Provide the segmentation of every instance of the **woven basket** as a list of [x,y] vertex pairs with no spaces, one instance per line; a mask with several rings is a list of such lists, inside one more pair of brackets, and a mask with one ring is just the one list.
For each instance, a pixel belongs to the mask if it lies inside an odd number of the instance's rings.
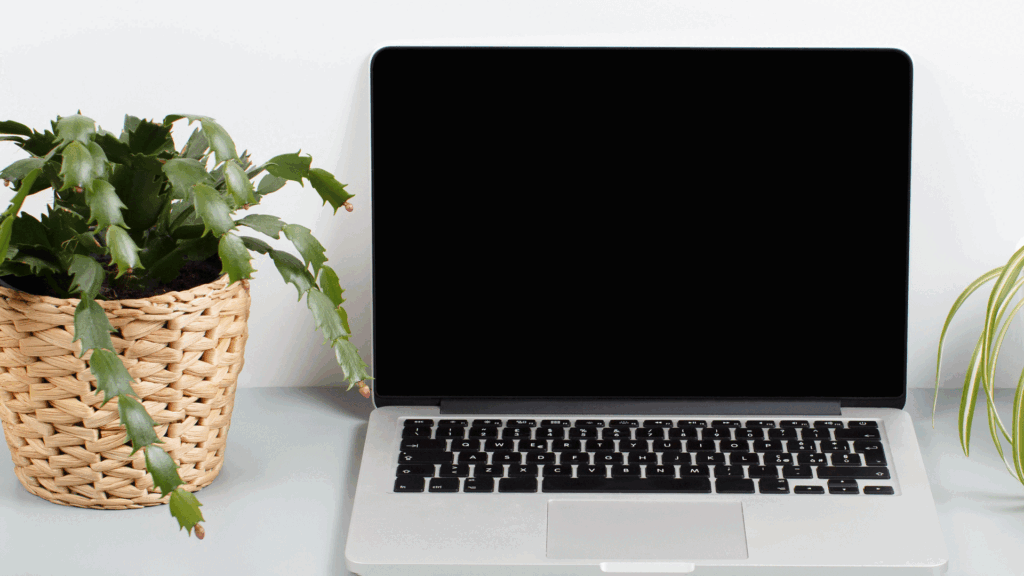
[[[127,509],[166,503],[146,470],[143,450],[133,456],[119,419],[116,399],[101,407],[102,397],[96,394],[95,379],[84,360],[77,357],[82,343],[74,342],[73,315],[79,300],[36,296],[0,287],[0,419],[20,483],[31,493],[56,503],[97,509]],[[144,299],[97,301],[118,333],[112,334],[113,345],[135,381],[132,386],[155,421],[161,445],[178,465],[184,488],[192,492],[210,484],[222,468],[238,373],[242,369],[250,300],[248,285],[244,280],[228,286],[227,276],[184,292],[172,292]]]

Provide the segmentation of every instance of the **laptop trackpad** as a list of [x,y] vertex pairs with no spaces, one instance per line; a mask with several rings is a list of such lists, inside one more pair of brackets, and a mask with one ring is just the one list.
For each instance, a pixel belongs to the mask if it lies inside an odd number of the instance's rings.
[[747,551],[742,510],[740,502],[657,502],[550,500],[548,506],[547,557],[558,559],[633,560],[656,559],[747,559]]

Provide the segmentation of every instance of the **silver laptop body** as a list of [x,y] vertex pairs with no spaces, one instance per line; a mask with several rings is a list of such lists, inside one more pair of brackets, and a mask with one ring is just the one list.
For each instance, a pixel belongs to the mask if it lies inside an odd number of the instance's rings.
[[900,575],[945,573],[948,558],[913,425],[905,411],[912,64],[899,50],[388,47],[375,52],[371,66],[375,411],[370,414],[346,545],[347,569],[361,576],[394,575]]

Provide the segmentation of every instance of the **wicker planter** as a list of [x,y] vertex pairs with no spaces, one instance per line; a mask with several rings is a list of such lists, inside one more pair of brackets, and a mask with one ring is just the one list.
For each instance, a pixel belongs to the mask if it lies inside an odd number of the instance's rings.
[[[146,470],[143,450],[132,456],[119,420],[116,399],[100,407],[101,397],[95,393],[95,378],[77,354],[82,349],[79,342],[72,344],[74,329],[73,316],[78,300],[36,296],[0,287],[0,419],[18,478],[27,491],[56,503],[86,508],[125,509],[165,503]],[[238,374],[243,365],[250,299],[247,281],[240,281],[228,286],[227,276],[184,292],[173,292],[144,299],[98,301],[119,333],[112,334],[114,347],[136,382],[133,387],[158,425],[156,432],[168,454],[175,460],[186,489],[193,491],[210,484],[221,470]]]

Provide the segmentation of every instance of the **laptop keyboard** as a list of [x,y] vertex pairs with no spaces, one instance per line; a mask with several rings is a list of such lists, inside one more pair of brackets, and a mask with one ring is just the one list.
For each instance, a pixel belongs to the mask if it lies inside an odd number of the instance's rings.
[[877,420],[745,420],[517,419],[407,419],[402,430],[394,492],[601,492],[731,494],[893,494],[886,455]]
[[835,420],[732,420],[530,419],[441,419],[405,419],[402,435],[394,492],[549,492],[791,494],[893,494],[887,460],[877,421]]

